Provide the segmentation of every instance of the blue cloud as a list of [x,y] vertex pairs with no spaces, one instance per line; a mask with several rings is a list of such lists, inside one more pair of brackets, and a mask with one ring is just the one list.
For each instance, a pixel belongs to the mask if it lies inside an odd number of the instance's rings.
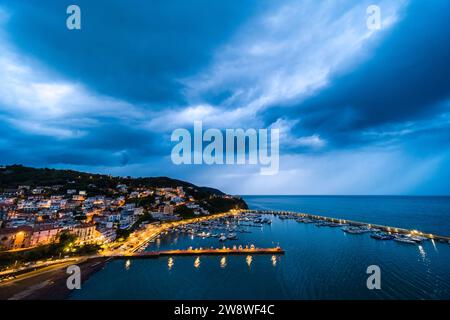
[[49,1],[38,5],[30,1],[9,3],[5,6],[12,14],[6,29],[10,37],[14,39],[14,44],[27,53],[48,64],[66,77],[80,81],[97,91],[132,101],[151,103],[153,108],[170,103],[183,103],[183,97],[178,79],[194,72],[209,62],[213,49],[228,39],[247,16],[257,11],[260,6],[260,1],[247,1],[239,5],[228,1],[215,1],[201,0],[185,1],[181,0],[155,1],[140,0],[130,3],[118,0],[107,0],[96,1],[80,0],[75,2],[80,6],[82,14],[82,30],[71,32],[65,28],[66,8],[74,1]]
[[361,140],[359,132],[388,124],[427,119],[449,111],[446,101],[450,99],[450,47],[447,42],[450,37],[450,24],[447,14],[450,10],[450,3],[446,1],[435,1],[433,2],[412,2],[402,20],[374,51],[364,64],[333,79],[328,87],[317,95],[300,104],[290,116],[304,116],[304,121],[299,126],[321,132],[329,137],[343,143]]
[[[82,8],[82,31],[68,31],[65,27],[67,1],[42,2],[37,5],[31,1],[11,2],[0,1],[0,142],[1,162],[41,166],[62,167],[125,175],[167,175],[221,188],[231,193],[283,193],[287,184],[293,193],[449,193],[448,176],[450,125],[450,23],[447,18],[450,6],[447,0],[423,1],[379,1],[386,22],[385,29],[377,33],[369,32],[365,26],[366,6],[373,3],[296,1],[270,2],[254,0],[243,3],[201,0],[135,1],[131,4],[119,0],[97,1],[78,0],[77,4]],[[275,127],[282,129],[280,174],[271,178],[258,176],[259,169],[251,166],[238,167],[176,166],[170,163],[170,132],[177,127],[191,128],[193,120],[203,120],[206,127],[230,128]]]

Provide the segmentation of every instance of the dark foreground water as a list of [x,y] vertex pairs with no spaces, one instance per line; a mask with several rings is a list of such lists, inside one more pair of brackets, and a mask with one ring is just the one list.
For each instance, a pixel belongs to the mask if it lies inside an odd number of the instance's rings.
[[[253,233],[238,233],[239,240],[225,242],[225,245],[254,244],[259,247],[273,246],[278,244],[286,250],[286,255],[277,257],[268,256],[186,257],[162,258],[154,260],[114,261],[90,278],[79,291],[74,292],[72,299],[450,299],[450,245],[431,241],[418,245],[403,244],[392,241],[378,241],[370,238],[368,234],[360,235],[350,235],[337,228],[319,227],[271,217],[273,223],[262,228],[247,228]],[[450,234],[450,198],[404,197],[244,197],[251,208],[293,210],[421,230],[438,234]],[[216,238],[203,239],[183,234],[170,233],[149,246],[148,250],[176,248],[222,246]],[[368,290],[366,284],[367,277],[366,270],[369,265],[378,265],[381,269],[381,290]]]

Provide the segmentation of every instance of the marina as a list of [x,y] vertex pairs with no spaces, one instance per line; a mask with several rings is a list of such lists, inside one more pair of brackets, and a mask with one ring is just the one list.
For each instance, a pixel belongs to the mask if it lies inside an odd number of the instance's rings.
[[[293,220],[298,223],[307,224],[312,224],[316,227],[321,228],[325,227],[334,228],[340,228],[344,233],[355,235],[370,234],[370,237],[377,240],[392,240],[400,243],[409,244],[419,244],[424,241],[431,240],[450,244],[450,237],[421,232],[421,231],[361,222],[357,221],[329,217],[291,211],[269,210],[241,210],[229,215],[225,215],[218,218],[199,222],[195,222],[175,227],[170,227],[164,232],[174,232],[188,234],[191,238],[198,237],[203,239],[208,238],[215,238],[220,242],[224,242],[239,239],[239,234],[252,233],[252,228],[261,228],[265,225],[270,225],[273,221],[267,216],[273,216],[277,217],[281,220]],[[144,250],[143,246],[140,250]]]
[[247,210],[242,211],[249,214],[264,215],[273,215],[278,217],[283,220],[289,219],[294,220],[300,223],[313,223],[318,227],[340,227],[345,232],[351,234],[380,233],[389,236],[376,236],[371,238],[386,240],[393,240],[404,243],[413,244],[420,243],[425,240],[435,240],[444,243],[450,244],[450,237],[432,234],[419,231],[389,226],[368,223],[343,219],[329,217],[289,211],[267,210]]
[[[435,207],[443,219],[441,225],[445,227],[447,216],[440,212],[448,210],[447,199],[377,198],[373,199],[393,208],[388,218],[380,219],[379,211],[363,216],[364,220],[378,223],[361,223],[353,212],[363,212],[371,198],[319,198],[324,214],[303,215],[294,209],[300,208],[304,211],[315,211],[316,206],[305,205],[305,197],[277,197],[273,210],[259,207],[259,203],[269,201],[271,197],[255,197],[248,200],[253,210],[235,212],[210,219],[193,219],[187,222],[163,225],[161,232],[135,253],[156,252],[173,252],[177,250],[245,247],[266,248],[282,247],[284,254],[254,254],[250,253],[234,254],[201,254],[179,255],[171,254],[154,259],[124,257],[111,260],[102,271],[95,274],[84,285],[83,291],[73,293],[73,299],[99,298],[174,299],[352,299],[437,299],[450,298],[450,279],[448,273],[450,262],[450,245],[436,234],[446,234],[445,228],[427,228],[428,219],[421,219],[424,223],[409,224],[419,215],[404,215],[404,220],[397,219],[395,215],[399,208],[406,212],[415,210],[410,204],[415,203],[419,209],[433,201],[443,204]],[[381,291],[366,290],[367,267],[374,264],[381,267],[383,282]],[[347,219],[319,219],[332,212]],[[432,234],[433,238],[422,235],[416,230],[431,230],[422,234]],[[347,212],[342,210],[344,201],[349,203]],[[227,237],[230,233],[237,237],[233,241]],[[404,228],[384,227],[388,225],[398,225]],[[309,197],[307,201],[316,201],[317,197]],[[357,206],[360,200],[364,207]],[[402,233],[395,231],[408,230]],[[326,282],[326,286],[319,285]]]

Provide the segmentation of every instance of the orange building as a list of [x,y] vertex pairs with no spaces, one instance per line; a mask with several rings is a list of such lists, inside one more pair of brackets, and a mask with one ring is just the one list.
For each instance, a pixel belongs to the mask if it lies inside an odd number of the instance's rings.
[[8,228],[0,229],[0,250],[4,251],[9,250],[20,249],[25,248],[30,246],[31,239],[33,231],[32,227],[26,226],[15,228]]
[[44,225],[39,225],[35,226],[35,227],[32,234],[30,242],[30,246],[35,246],[49,244],[57,241],[58,239],[59,234],[62,230],[61,228],[50,225]]

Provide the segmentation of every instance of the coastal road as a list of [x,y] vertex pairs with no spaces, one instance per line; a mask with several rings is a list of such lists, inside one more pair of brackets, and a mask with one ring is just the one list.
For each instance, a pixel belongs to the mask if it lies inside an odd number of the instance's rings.
[[16,279],[0,284],[0,300],[21,300],[64,299],[70,294],[70,290],[66,287],[66,282],[69,275],[66,272],[68,266],[75,264],[79,266],[81,270],[81,279],[83,283],[90,275],[103,267],[107,259],[101,257],[92,259],[80,258],[79,261],[73,261],[47,267],[18,276]]
[[81,269],[81,279],[83,283],[90,275],[99,270],[115,255],[121,255],[132,254],[163,232],[172,227],[219,218],[230,215],[235,215],[238,213],[233,211],[208,216],[166,223],[157,226],[152,225],[135,232],[123,243],[119,244],[115,243],[108,247],[99,255],[88,257],[82,257],[77,261],[72,261],[46,267],[20,275],[18,275],[16,279],[0,283],[0,300],[12,299],[16,300],[27,299],[31,300],[38,299],[63,299],[68,297],[70,293],[66,285],[66,281],[69,275],[66,272],[68,265],[77,264]]

